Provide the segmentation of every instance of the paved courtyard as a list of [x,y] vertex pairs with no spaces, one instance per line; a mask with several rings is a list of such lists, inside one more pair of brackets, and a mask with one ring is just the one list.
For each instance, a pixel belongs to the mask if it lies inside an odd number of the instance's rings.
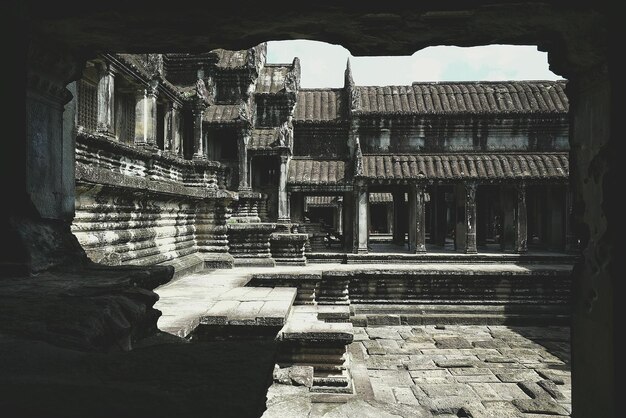
[[352,364],[351,369],[357,394],[349,403],[339,403],[339,396],[311,394],[304,388],[273,384],[268,394],[268,410],[263,417],[430,417],[487,417],[492,418],[570,416],[571,393],[569,328],[561,327],[455,326],[383,326],[379,327],[355,328],[354,341],[349,347]]

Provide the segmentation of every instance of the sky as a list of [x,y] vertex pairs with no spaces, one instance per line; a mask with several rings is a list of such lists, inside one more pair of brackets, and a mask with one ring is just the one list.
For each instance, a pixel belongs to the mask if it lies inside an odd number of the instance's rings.
[[305,88],[330,87],[342,87],[346,60],[350,58],[354,80],[357,85],[409,85],[415,81],[459,81],[490,80],[494,81],[511,80],[554,80],[562,78],[549,71],[547,53],[538,51],[536,46],[493,45],[476,47],[439,46],[426,48],[415,53],[411,56],[354,57],[342,46],[307,40],[292,40],[290,41],[269,41],[267,49],[267,63],[291,63],[296,56],[300,58],[301,66],[301,86]]

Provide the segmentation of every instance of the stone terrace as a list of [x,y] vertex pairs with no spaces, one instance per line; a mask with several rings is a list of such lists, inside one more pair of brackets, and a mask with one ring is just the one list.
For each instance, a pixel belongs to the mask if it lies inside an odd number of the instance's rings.
[[[329,364],[334,368],[349,364],[349,369],[336,376],[349,379],[347,393],[340,388],[333,393],[324,388],[321,393],[305,386],[296,386],[274,383],[268,393],[267,410],[264,417],[352,417],[356,416],[389,417],[471,417],[478,418],[570,416],[571,394],[569,328],[565,326],[547,326],[543,327],[490,325],[451,325],[442,320],[441,324],[362,326],[352,317],[353,324],[330,323],[347,321],[348,305],[311,305],[307,298],[297,297],[295,287],[258,288],[252,279],[254,275],[271,274],[286,277],[296,273],[308,277],[326,272],[339,273],[381,270],[379,265],[316,264],[302,267],[279,266],[269,269],[236,267],[232,269],[200,272],[186,276],[156,289],[162,299],[154,306],[164,312],[158,323],[161,330],[183,337],[189,336],[200,325],[206,327],[208,318],[215,319],[220,303],[247,303],[259,309],[250,318],[258,322],[262,303],[276,303],[271,295],[276,294],[280,304],[296,303],[292,309],[280,309],[288,325],[278,335],[282,340],[290,327],[301,325],[293,312],[314,316],[306,323],[317,320],[327,334],[337,328],[349,335],[347,356],[332,360]],[[485,264],[477,265],[424,263],[419,265],[385,266],[385,271],[429,272],[435,269],[443,275],[452,274],[502,273],[523,275],[539,268],[563,272],[570,269],[570,265],[547,265]],[[309,354],[311,359],[329,357],[313,347],[291,353],[285,351],[282,356]],[[234,317],[239,313],[229,311],[224,320],[226,325],[248,324]],[[316,370],[313,378],[323,383],[325,377]],[[300,359],[301,364],[314,363]]]
[[[295,274],[305,278],[309,275],[321,275],[323,271],[337,273],[344,272],[381,270],[381,264],[359,264],[358,266],[342,264],[316,264],[304,266],[278,266],[271,268],[236,267],[231,269],[207,270],[191,274],[169,283],[155,290],[161,298],[155,305],[163,314],[158,323],[159,329],[181,337],[187,337],[198,325],[202,316],[217,302],[221,295],[231,289],[248,285],[254,275],[261,277],[265,275],[290,277]],[[491,263],[471,265],[460,263],[427,263],[408,265],[384,265],[384,270],[397,273],[405,271],[414,274],[421,272],[428,273],[436,272],[442,274],[490,274],[525,275],[537,270],[558,272],[562,274],[571,270],[571,264],[530,264],[526,265],[510,264],[500,264],[495,260]],[[299,295],[296,300],[296,304],[304,302],[304,295]]]

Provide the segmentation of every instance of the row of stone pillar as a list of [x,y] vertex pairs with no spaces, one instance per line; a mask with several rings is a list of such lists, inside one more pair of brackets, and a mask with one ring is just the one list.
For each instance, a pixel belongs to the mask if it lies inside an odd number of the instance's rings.
[[[135,121],[133,142],[137,147],[157,148],[157,110],[158,80],[151,80],[149,85],[139,87],[135,92]],[[108,63],[101,63],[98,67],[97,102],[97,132],[115,139],[115,85],[116,71],[114,67]],[[182,154],[182,137],[181,133],[182,123],[181,103],[170,101],[166,110],[164,125],[164,151],[178,155]],[[201,122],[203,109],[194,109],[194,130],[197,137],[202,138]],[[201,140],[194,143],[194,155],[203,153]]]
[[[420,184],[408,185],[408,210],[409,218],[408,226],[404,222],[405,204],[404,192],[393,193],[394,212],[393,243],[403,244],[406,231],[408,232],[409,244],[409,250],[414,253],[422,253],[426,251],[426,239],[425,232],[426,228],[425,209],[425,186]],[[457,247],[469,254],[477,254],[477,245],[476,222],[477,218],[476,195],[477,184],[473,183],[462,184],[457,196],[461,201],[464,213],[458,221],[463,227],[457,229]],[[368,223],[369,198],[366,185],[355,186],[354,197],[354,241],[353,253],[368,253]],[[524,254],[527,250],[527,223],[526,188],[524,184],[518,184],[515,189],[517,194],[515,212],[515,251]]]
[[[407,231],[409,250],[414,253],[422,253],[426,251],[426,245],[425,186],[420,184],[408,185],[408,202],[405,202],[404,191],[393,193],[394,216],[393,235],[393,242],[397,244],[404,244]],[[354,253],[367,253],[369,237],[369,193],[366,185],[357,185],[352,193],[347,193],[343,199],[343,232],[346,237],[345,246],[352,249]],[[476,195],[477,185],[473,183],[466,183],[458,186],[457,197],[463,212],[457,221],[457,238],[456,247],[466,253],[471,254],[477,253],[477,212]],[[527,223],[526,188],[524,184],[520,184],[515,187],[516,193],[516,198],[513,216],[515,235],[515,251],[524,254],[527,250]],[[281,160],[281,178],[279,198],[283,203],[279,205],[279,219],[289,220],[289,202],[291,193],[286,193],[286,162]],[[298,209],[301,205],[295,204],[294,217],[298,220],[303,219],[302,209]],[[439,238],[445,239],[445,230],[438,232]],[[408,225],[406,221],[407,203],[408,205]],[[445,218],[445,212],[438,215]],[[437,208],[442,205],[438,201]],[[283,167],[285,172],[283,179]]]

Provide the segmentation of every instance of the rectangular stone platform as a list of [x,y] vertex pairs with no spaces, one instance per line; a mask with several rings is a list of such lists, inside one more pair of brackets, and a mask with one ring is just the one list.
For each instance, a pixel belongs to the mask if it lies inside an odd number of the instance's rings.
[[245,287],[239,287],[230,290],[219,296],[217,302],[201,317],[200,325],[258,326],[265,326],[282,327],[285,323],[297,293],[297,289],[288,287],[267,288]]

